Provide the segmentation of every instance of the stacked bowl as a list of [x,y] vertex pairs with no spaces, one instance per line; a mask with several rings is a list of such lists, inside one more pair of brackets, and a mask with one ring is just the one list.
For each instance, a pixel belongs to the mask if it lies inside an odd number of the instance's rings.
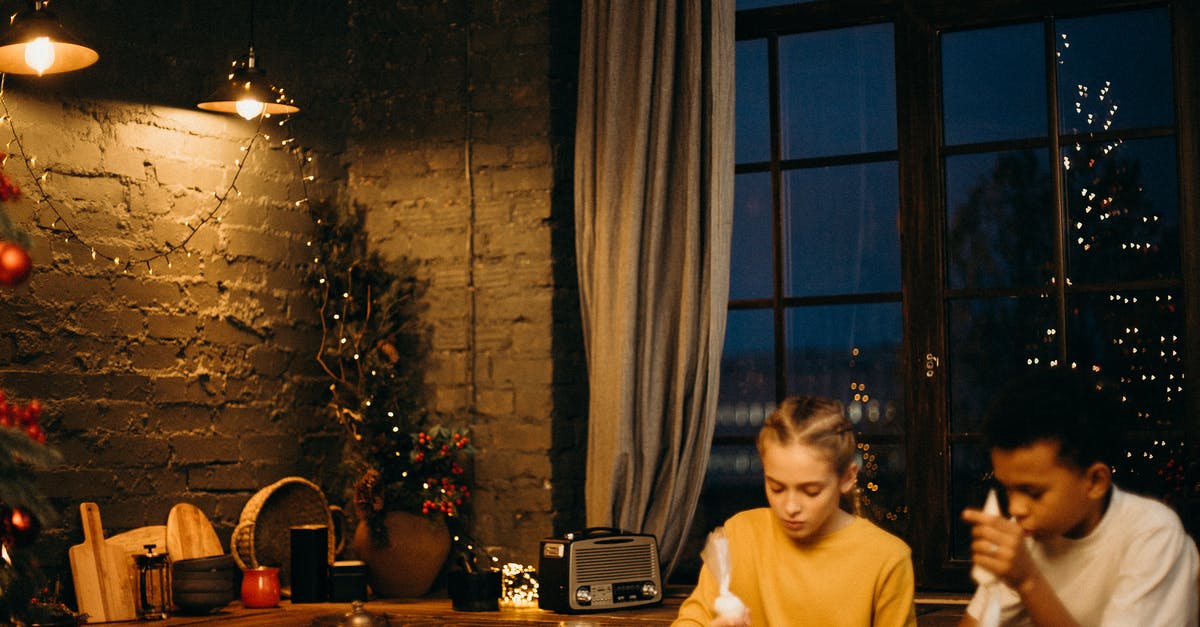
[[217,556],[180,560],[172,563],[172,600],[179,612],[187,614],[206,614],[226,606],[236,598],[238,568],[231,554]]

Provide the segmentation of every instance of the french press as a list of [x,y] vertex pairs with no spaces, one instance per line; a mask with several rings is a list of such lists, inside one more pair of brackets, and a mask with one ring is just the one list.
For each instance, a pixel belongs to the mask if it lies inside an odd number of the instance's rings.
[[138,590],[139,594],[138,615],[143,620],[162,620],[167,618],[167,612],[170,607],[170,589],[168,581],[168,572],[167,553],[155,553],[156,544],[143,545],[147,552],[136,556],[138,572]]

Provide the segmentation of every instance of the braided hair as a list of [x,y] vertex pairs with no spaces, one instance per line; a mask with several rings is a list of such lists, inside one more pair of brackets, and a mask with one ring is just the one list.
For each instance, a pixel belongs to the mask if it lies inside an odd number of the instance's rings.
[[[822,452],[827,456],[835,472],[841,477],[856,460],[857,446],[853,425],[846,417],[843,404],[836,400],[814,396],[793,396],[785,399],[765,420],[759,432],[756,444],[761,457],[766,444],[803,444]],[[861,515],[858,485],[841,496],[840,506],[845,510],[856,515]]]

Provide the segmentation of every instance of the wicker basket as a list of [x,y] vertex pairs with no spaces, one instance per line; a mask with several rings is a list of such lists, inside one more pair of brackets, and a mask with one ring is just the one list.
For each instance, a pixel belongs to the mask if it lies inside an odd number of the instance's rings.
[[290,577],[290,527],[302,525],[323,525],[329,530],[328,561],[332,564],[341,548],[340,526],[334,526],[342,522],[340,508],[330,507],[321,489],[310,481],[301,477],[287,477],[259,490],[245,505],[231,537],[231,552],[239,567],[246,569],[267,566],[278,567],[282,586],[288,586]]

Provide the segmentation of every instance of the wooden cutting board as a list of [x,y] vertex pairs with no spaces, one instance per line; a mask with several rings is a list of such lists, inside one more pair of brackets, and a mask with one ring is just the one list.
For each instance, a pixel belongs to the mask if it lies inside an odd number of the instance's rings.
[[167,552],[166,525],[156,525],[137,528],[108,537],[106,541],[111,545],[116,545],[129,554],[146,554],[146,545],[154,545],[156,553]]
[[181,560],[224,555],[225,552],[208,518],[199,508],[188,503],[181,503],[172,507],[169,513],[166,528],[166,548],[171,561],[176,562]]
[[69,558],[79,611],[88,614],[88,621],[96,623],[137,619],[137,613],[133,580],[129,576],[124,549],[117,545],[110,545],[103,536],[103,528],[97,503],[85,502],[80,507],[84,539],[83,543],[69,548]]

